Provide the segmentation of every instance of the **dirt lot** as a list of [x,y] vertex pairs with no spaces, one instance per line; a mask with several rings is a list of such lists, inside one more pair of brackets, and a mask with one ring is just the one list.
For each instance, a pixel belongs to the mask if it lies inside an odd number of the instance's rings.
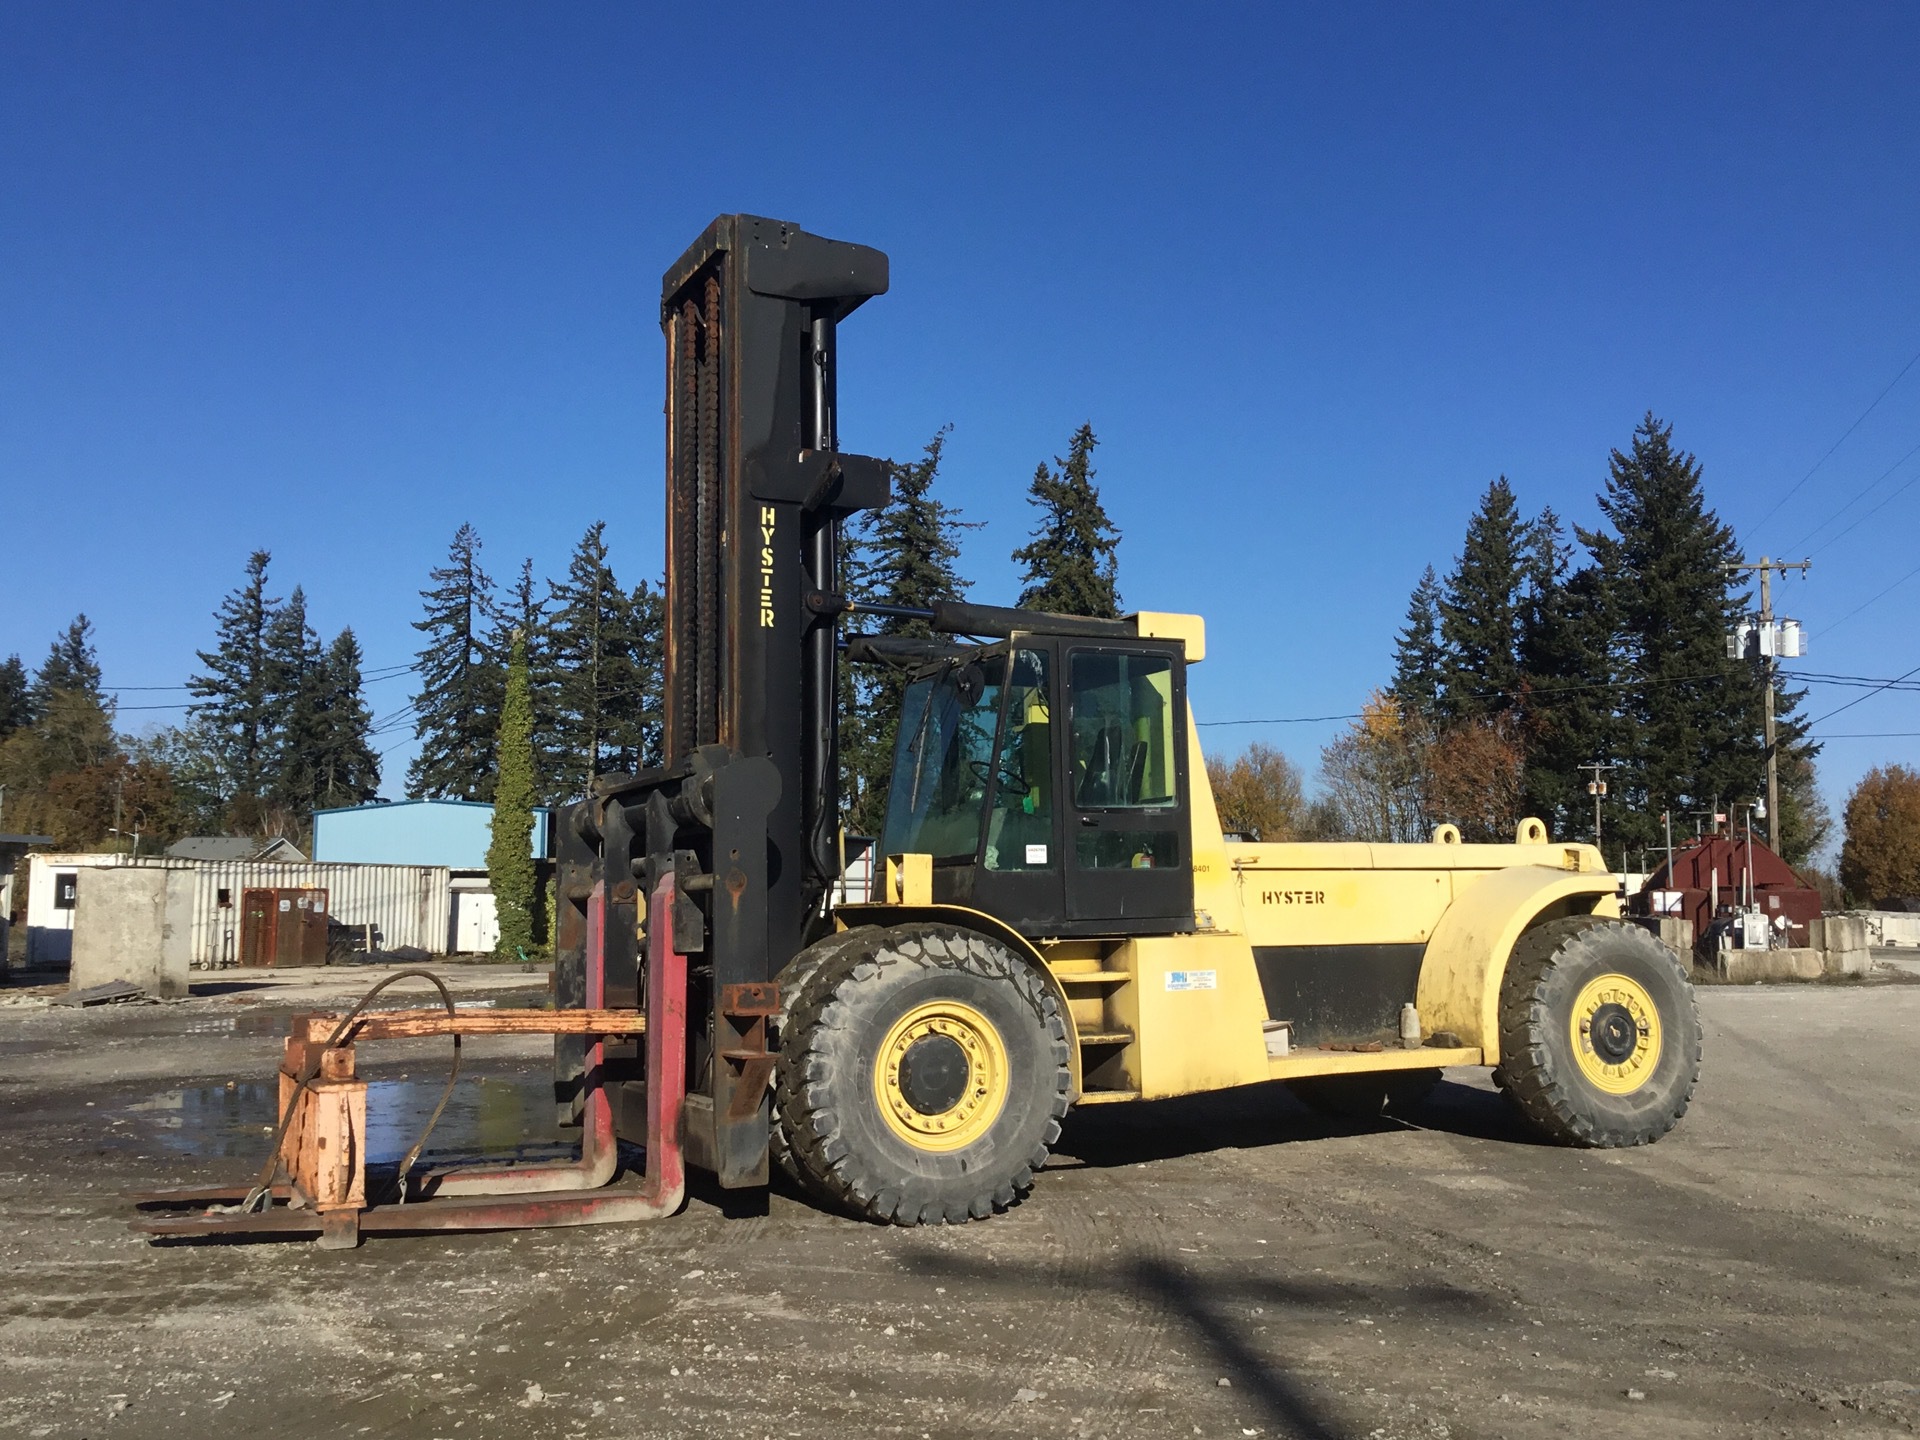
[[[346,1253],[291,1244],[159,1249],[126,1232],[121,1188],[241,1178],[264,1151],[271,1072],[286,1011],[312,1005],[327,986],[213,994],[169,1006],[79,1012],[0,1004],[0,1436],[265,1436],[734,1436],[1335,1437],[1909,1435],[1920,1425],[1920,985],[1896,974],[1877,984],[1705,991],[1706,1072],[1689,1119],[1661,1145],[1630,1153],[1579,1153],[1530,1144],[1479,1072],[1457,1072],[1416,1124],[1340,1129],[1312,1117],[1278,1088],[1077,1115],[1032,1198],[1005,1217],[955,1230],[896,1231],[835,1219],[780,1193],[759,1213],[725,1215],[705,1191],[678,1218],[649,1227],[380,1240]],[[546,1117],[535,1050],[494,1043],[445,1135],[450,1146],[501,1143]],[[437,1089],[441,1048],[424,1044],[370,1069],[401,1116],[375,1142],[393,1149]],[[540,978],[474,969],[459,984],[525,1002]]]

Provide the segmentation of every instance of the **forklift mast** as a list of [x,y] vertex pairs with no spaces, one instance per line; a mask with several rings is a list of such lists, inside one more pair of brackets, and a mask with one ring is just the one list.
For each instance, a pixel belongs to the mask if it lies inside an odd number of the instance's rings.
[[[607,1005],[639,1003],[640,897],[673,878],[675,941],[691,962],[687,1156],[730,1188],[763,1184],[768,1177],[767,1021],[778,1008],[773,978],[823,923],[824,898],[835,876],[839,821],[837,660],[839,532],[845,516],[886,503],[889,471],[883,460],[839,453],[835,428],[837,324],[888,284],[888,257],[872,248],[820,238],[780,220],[736,214],[717,218],[663,277],[661,321],[667,344],[664,764],[637,775],[598,775],[587,798],[564,809],[557,832],[556,1003],[585,1005],[589,932],[603,949]],[[644,1097],[633,1043],[606,1047],[623,1134],[643,1140]],[[556,1042],[556,1086],[564,1109],[578,1097],[586,1050],[576,1037]],[[606,923],[587,924],[597,889]]]

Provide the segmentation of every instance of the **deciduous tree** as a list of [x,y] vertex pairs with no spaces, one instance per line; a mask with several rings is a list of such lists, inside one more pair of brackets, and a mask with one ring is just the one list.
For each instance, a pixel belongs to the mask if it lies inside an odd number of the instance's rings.
[[1845,836],[1841,853],[1840,880],[1850,897],[1878,906],[1906,906],[1920,898],[1920,772],[1895,763],[1871,769],[1850,794],[1845,810]]
[[1511,839],[1522,813],[1525,751],[1517,736],[1518,722],[1512,714],[1461,719],[1434,734],[1424,753],[1424,809],[1429,820],[1456,824],[1467,843],[1495,843]]
[[1353,839],[1380,842],[1418,842],[1429,837],[1425,794],[1426,750],[1432,738],[1424,721],[1407,713],[1391,695],[1376,691],[1363,706],[1363,714],[1321,752],[1320,779],[1335,825],[1322,820],[1321,826]]
[[1208,776],[1223,830],[1263,842],[1278,842],[1306,838],[1309,825],[1309,812],[1298,767],[1278,749],[1256,741],[1230,761],[1210,757],[1207,762]]

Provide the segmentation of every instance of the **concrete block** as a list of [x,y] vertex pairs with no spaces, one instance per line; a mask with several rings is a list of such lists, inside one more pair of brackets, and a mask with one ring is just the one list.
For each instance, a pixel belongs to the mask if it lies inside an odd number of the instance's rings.
[[79,990],[117,980],[135,984],[156,997],[175,998],[189,994],[193,881],[189,871],[139,867],[84,869],[79,876],[75,898],[70,987]]
[[1769,950],[1724,950],[1717,953],[1715,967],[1722,978],[1733,983],[1789,982],[1818,980],[1826,973],[1823,952],[1807,947]]
[[1824,958],[1825,973],[1829,975],[1852,976],[1863,976],[1871,972],[1873,961],[1870,949],[1861,947],[1846,949],[1827,949],[1821,952]]
[[1691,920],[1681,916],[1658,916],[1652,917],[1652,924],[1658,937],[1669,949],[1684,968],[1690,968],[1693,963],[1696,942],[1695,929]]

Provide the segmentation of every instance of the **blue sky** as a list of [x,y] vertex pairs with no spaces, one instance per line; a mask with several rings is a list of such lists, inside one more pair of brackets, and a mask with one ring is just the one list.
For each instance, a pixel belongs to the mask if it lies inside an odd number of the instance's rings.
[[[1704,462],[1710,498],[1753,554],[1815,551],[1813,573],[1781,593],[1813,637],[1806,670],[1892,677],[1920,663],[1911,617],[1920,576],[1850,615],[1914,568],[1918,484],[1825,550],[1821,541],[1920,473],[1917,454],[1823,531],[1815,530],[1920,443],[1920,366],[1849,428],[1920,349],[1920,106],[1912,80],[1920,13],[1902,6],[1128,6],[711,8],[273,4],[0,6],[0,648],[35,662],[76,610],[93,616],[111,686],[181,685],[250,549],[270,548],[279,589],[302,583],[323,631],[353,625],[375,670],[410,659],[420,585],[462,520],[479,527],[493,571],[556,574],[586,524],[605,518],[617,571],[631,580],[660,567],[660,272],[717,212],[749,209],[890,252],[894,287],[842,329],[842,442],[865,453],[909,455],[951,422],[947,497],[986,526],[966,542],[978,599],[1011,600],[1032,468],[1090,419],[1129,604],[1206,613],[1212,649],[1193,686],[1202,721],[1347,714],[1387,673],[1392,635],[1422,566],[1448,567],[1470,508],[1493,475],[1509,475],[1524,505],[1591,525],[1608,452],[1652,408]],[[1834,801],[1872,763],[1920,760],[1920,737],[1831,740],[1821,770]],[[1920,731],[1920,697],[1887,692],[1834,717],[1829,734]],[[1334,724],[1212,727],[1214,747],[1266,738],[1310,766]],[[380,714],[406,703],[405,677],[372,686]],[[1813,716],[1862,693],[1816,688]],[[185,697],[124,688],[126,707]]]

